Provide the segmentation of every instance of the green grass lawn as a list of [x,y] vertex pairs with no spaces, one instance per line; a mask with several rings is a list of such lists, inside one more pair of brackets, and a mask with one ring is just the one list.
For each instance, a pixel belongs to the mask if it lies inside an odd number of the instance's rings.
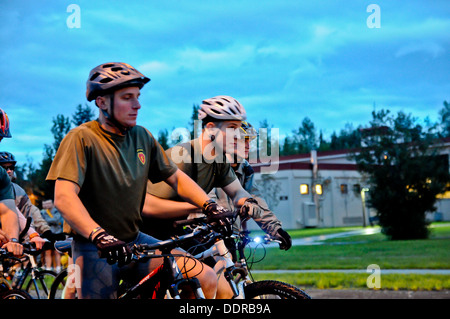
[[[367,279],[370,274],[356,273],[352,274],[348,273],[316,273],[276,274],[253,274],[254,280],[276,280],[286,282],[305,289],[307,291],[309,287],[321,289],[367,289]],[[450,275],[444,275],[393,274],[381,274],[380,284],[381,289],[394,290],[437,290],[450,289]]]
[[[365,270],[369,264],[377,264],[381,270],[386,269],[450,269],[450,224],[433,224],[430,239],[422,240],[389,241],[382,233],[326,240],[323,245],[301,246],[294,246],[288,251],[282,251],[276,248],[266,249],[265,257],[261,262],[253,264],[252,269],[270,270],[275,269],[356,269]],[[271,277],[298,285],[304,285],[318,287],[352,288],[359,287],[366,287],[366,279],[369,274],[327,273],[306,273],[301,274],[278,274],[274,275],[258,274],[258,279]],[[445,275],[384,274],[382,278],[382,289],[450,289],[450,276]],[[301,229],[290,233],[295,237],[304,237],[320,235],[320,229],[306,229],[309,234],[305,236]],[[258,250],[255,254],[255,261],[263,257],[263,250]],[[325,229],[326,233],[332,233],[334,229]],[[345,231],[341,228],[336,231]]]

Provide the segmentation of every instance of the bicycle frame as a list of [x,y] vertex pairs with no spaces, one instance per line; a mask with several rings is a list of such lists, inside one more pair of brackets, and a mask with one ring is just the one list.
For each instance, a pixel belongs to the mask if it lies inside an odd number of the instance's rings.
[[239,290],[233,277],[233,273],[236,269],[236,265],[233,259],[231,254],[225,244],[224,240],[221,238],[216,240],[214,244],[208,249],[194,256],[195,259],[201,260],[210,257],[214,257],[216,264],[214,265],[214,269],[216,272],[218,274],[223,272],[226,279],[229,283],[235,297],[239,296]]
[[[30,247],[25,249],[22,256],[18,257],[13,256],[9,256],[6,258],[16,261],[16,264],[20,264],[20,266],[23,271],[19,274],[16,273],[17,278],[14,280],[10,286],[10,288],[15,289],[22,290],[26,279],[28,278],[29,274],[31,274],[30,281],[25,289],[25,292],[29,288],[32,281],[38,298],[39,299],[42,297],[47,297],[48,291],[44,291],[44,296],[40,296],[40,291],[37,280],[38,280],[37,274],[39,273],[38,264],[35,255],[40,253],[40,250],[37,250],[28,245]],[[9,253],[4,252],[5,256]],[[43,281],[42,284],[44,286]]]
[[[209,257],[213,257],[216,262],[214,269],[218,275],[223,272],[225,277],[229,284],[234,294],[233,298],[238,299],[244,299],[244,286],[254,281],[249,277],[249,271],[246,258],[244,253],[244,249],[251,240],[248,236],[249,232],[245,230],[240,232],[239,236],[240,240],[237,244],[237,250],[239,254],[239,260],[235,262],[232,255],[226,246],[222,234],[216,233],[212,236],[216,237],[214,244],[209,248],[204,251],[197,254],[193,257],[199,260],[203,260]],[[263,243],[275,242],[279,242],[279,241],[272,239],[268,236],[264,236]]]
[[[196,232],[150,245],[135,245],[132,249],[134,254],[133,259],[137,261],[144,260],[151,258],[164,258],[163,264],[148,274],[135,285],[127,290],[117,298],[120,299],[130,299],[139,296],[143,296],[154,299],[161,299],[165,297],[170,298],[177,299],[181,298],[179,290],[184,285],[190,286],[197,299],[205,299],[203,291],[197,278],[184,278],[182,272],[179,268],[175,259],[176,255],[171,254],[171,250],[176,247],[182,242],[190,239],[201,234],[202,230]],[[155,254],[156,249],[160,250],[163,254],[159,255]]]

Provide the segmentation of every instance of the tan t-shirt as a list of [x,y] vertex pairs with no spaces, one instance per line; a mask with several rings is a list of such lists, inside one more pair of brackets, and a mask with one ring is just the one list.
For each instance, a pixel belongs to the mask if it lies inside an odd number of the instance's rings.
[[[166,154],[178,167],[181,170],[189,176],[208,194],[214,188],[220,188],[228,185],[236,179],[236,175],[232,169],[230,163],[227,163],[224,156],[219,159],[211,159],[207,161],[203,158],[198,138],[194,140],[175,146],[166,150]],[[166,239],[173,235],[173,229],[172,224],[175,219],[161,219],[145,217],[143,231],[159,239]],[[166,199],[177,201],[184,201],[170,186],[163,182],[158,183],[154,183],[150,180],[147,185],[147,192],[155,196]],[[195,155],[190,156],[193,150]]]
[[60,146],[47,176],[47,180],[65,179],[80,185],[79,197],[92,218],[110,234],[124,241],[129,241],[135,238],[142,222],[141,213],[145,197],[146,184],[149,179],[155,183],[165,180],[177,170],[176,166],[165,154],[162,148],[149,131],[140,126],[136,126],[129,130],[125,136],[117,135],[103,130],[98,121],[91,121],[71,130],[63,140]]

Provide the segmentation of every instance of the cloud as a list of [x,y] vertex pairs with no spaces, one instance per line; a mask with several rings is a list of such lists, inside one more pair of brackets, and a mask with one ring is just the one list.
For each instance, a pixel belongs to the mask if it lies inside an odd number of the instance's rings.
[[264,119],[288,133],[299,125],[305,116],[309,116],[318,128],[330,131],[339,130],[346,122],[353,122],[355,126],[369,119],[374,102],[380,107],[405,109],[418,114],[437,113],[449,91],[448,73],[450,62],[447,57],[450,43],[450,22],[448,1],[408,1],[408,7],[396,1],[377,1],[381,9],[381,29],[369,29],[366,24],[368,3],[328,1],[315,2],[254,0],[246,1],[132,1],[125,4],[121,1],[78,1],[81,11],[81,29],[67,29],[67,3],[34,2],[19,0],[0,2],[0,37],[3,81],[0,90],[3,105],[11,115],[14,139],[6,144],[22,154],[42,154],[43,144],[52,142],[50,130],[52,117],[58,114],[71,115],[78,104],[85,103],[85,81],[91,68],[106,61],[122,61],[130,63],[152,79],[143,91],[139,123],[149,128],[156,134],[160,129],[187,126],[194,103],[199,104],[204,98],[222,94],[234,96],[246,107],[251,120],[257,124]]
[[431,56],[433,58],[435,58],[443,55],[445,51],[445,50],[442,45],[432,42],[422,42],[418,43],[413,43],[406,45],[402,47],[395,53],[395,57],[398,58],[411,54],[416,53],[424,53]]

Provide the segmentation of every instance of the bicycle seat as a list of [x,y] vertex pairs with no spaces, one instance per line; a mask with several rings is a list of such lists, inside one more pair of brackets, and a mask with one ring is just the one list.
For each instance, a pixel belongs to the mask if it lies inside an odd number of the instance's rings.
[[54,244],[55,249],[59,252],[62,253],[69,252],[71,251],[72,239],[73,238],[71,238],[61,241],[56,241]]

